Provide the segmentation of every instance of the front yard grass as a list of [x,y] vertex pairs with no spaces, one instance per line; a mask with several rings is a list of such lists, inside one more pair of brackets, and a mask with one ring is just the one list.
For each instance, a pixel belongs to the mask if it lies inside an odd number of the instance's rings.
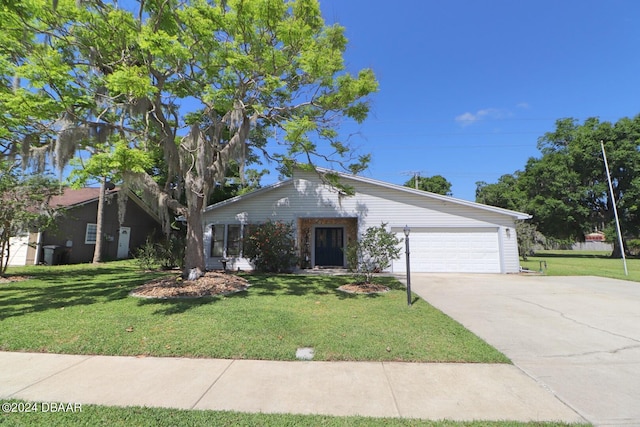
[[627,258],[628,276],[624,275],[624,267],[622,259],[618,258],[611,258],[609,252],[558,250],[553,251],[548,250],[546,251],[538,251],[535,256],[528,257],[527,261],[521,261],[520,265],[531,270],[538,271],[546,262],[546,268],[543,268],[543,272],[548,275],[557,276],[598,276],[640,282],[640,259],[636,258]]
[[34,267],[10,270],[11,274],[29,275],[31,280],[0,284],[0,350],[77,354],[132,355],[280,360],[295,360],[296,348],[313,346],[317,360],[510,363],[507,358],[453,320],[421,299],[415,298],[412,307],[407,307],[405,287],[391,277],[379,278],[392,289],[388,293],[370,296],[345,294],[335,289],[349,280],[346,276],[246,275],[252,286],[247,291],[227,296],[196,299],[156,300],[135,298],[128,295],[131,290],[157,276],[152,273],[141,273],[131,261],[118,261],[97,266],[89,265]]
[[[414,419],[361,417],[361,416],[338,417],[321,415],[303,415],[285,414],[243,413],[227,411],[189,410],[132,407],[124,408],[93,405],[82,405],[82,412],[68,413],[52,412],[22,413],[0,413],[0,423],[4,426],[41,426],[52,427],[93,426],[125,427],[132,426],[152,426],[156,427],[171,426],[258,426],[266,427],[299,426],[349,427],[396,426],[454,427],[458,426],[475,427],[509,427],[528,426],[533,427],[588,426],[588,424],[571,424],[547,422],[539,422],[523,423],[519,422],[481,421],[464,422],[448,421],[434,421]],[[11,402],[21,402],[16,400],[7,401],[0,400],[0,403]]]

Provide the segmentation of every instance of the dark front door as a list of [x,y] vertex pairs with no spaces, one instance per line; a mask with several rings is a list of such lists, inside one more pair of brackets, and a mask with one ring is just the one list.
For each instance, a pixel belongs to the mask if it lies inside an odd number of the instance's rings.
[[320,266],[344,266],[343,246],[344,240],[344,232],[343,228],[334,228],[324,227],[315,229],[315,265]]

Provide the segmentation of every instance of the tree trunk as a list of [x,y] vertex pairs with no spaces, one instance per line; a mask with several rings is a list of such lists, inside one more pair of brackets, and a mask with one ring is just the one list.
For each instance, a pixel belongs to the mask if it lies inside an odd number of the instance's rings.
[[104,214],[104,207],[106,187],[106,177],[101,178],[100,192],[98,202],[97,214],[96,231],[96,239],[93,257],[93,263],[98,263],[102,262],[103,256],[102,250]]
[[6,223],[0,232],[0,277],[3,277],[5,274],[7,269],[10,256],[10,236],[9,227]]
[[204,231],[202,223],[202,214],[204,203],[204,197],[200,195],[188,191],[187,198],[188,207],[187,224],[187,231],[185,253],[185,260],[183,272],[183,278],[192,280],[202,276],[206,270],[204,254]]
[[[619,242],[619,240],[616,234],[616,237],[613,244],[613,251],[611,255],[611,258],[619,259],[622,258],[622,253],[621,248]],[[623,238],[623,243],[626,247],[626,243]]]

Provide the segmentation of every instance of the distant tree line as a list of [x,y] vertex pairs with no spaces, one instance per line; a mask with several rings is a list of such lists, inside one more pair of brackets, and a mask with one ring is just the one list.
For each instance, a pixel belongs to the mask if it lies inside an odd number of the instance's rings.
[[[603,230],[614,244],[613,256],[618,257],[621,250],[616,238],[613,206],[614,200],[617,207],[624,239],[638,236],[640,226],[640,115],[633,118],[623,118],[615,123],[589,118],[582,123],[572,118],[557,120],[555,130],[545,134],[537,140],[541,156],[530,158],[523,169],[500,177],[496,183],[476,182],[476,202],[529,213],[534,215],[530,222],[546,237],[562,242],[584,241],[584,235],[595,230]],[[613,197],[610,195],[600,142],[604,143],[609,165],[613,187]]]
[[404,186],[438,194],[450,196],[452,195],[451,188],[452,184],[447,179],[441,175],[436,175],[429,177],[414,176],[404,184]]

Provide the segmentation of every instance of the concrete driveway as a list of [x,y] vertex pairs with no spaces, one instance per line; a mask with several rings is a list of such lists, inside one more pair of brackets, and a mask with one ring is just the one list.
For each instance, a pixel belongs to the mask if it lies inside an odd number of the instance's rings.
[[413,291],[507,355],[517,367],[545,386],[561,400],[595,425],[640,426],[640,283],[594,277],[554,277],[511,275],[415,274],[411,275]]

